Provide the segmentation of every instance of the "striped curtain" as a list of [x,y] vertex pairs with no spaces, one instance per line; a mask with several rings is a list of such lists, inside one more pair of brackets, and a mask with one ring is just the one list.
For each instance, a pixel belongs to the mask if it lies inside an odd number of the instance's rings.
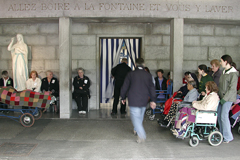
[[136,58],[140,57],[140,39],[101,39],[100,52],[101,50],[100,56],[101,60],[100,83],[100,102],[103,103],[107,103],[107,102],[113,95],[113,80],[111,77],[111,69],[116,66],[119,62],[120,57],[120,53],[123,42],[125,42],[127,48],[128,60],[128,64],[133,70],[135,67],[135,62]]

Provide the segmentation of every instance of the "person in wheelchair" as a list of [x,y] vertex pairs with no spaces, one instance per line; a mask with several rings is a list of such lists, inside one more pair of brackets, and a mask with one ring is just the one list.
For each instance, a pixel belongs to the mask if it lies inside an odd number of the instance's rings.
[[28,89],[36,92],[40,92],[40,89],[42,82],[40,78],[38,78],[38,74],[37,71],[31,71],[29,78],[26,82],[26,89]]
[[196,90],[197,84],[194,80],[190,80],[192,81],[188,81],[187,86],[187,87],[189,91],[186,96],[185,96],[183,101],[181,102],[178,101],[174,102],[173,103],[170,109],[170,110],[162,122],[159,121],[159,125],[163,127],[168,127],[170,125],[169,122],[172,122],[173,125],[174,121],[171,121],[175,115],[177,111],[181,108],[182,108],[187,105],[192,104],[190,103],[196,100],[197,100],[199,94],[198,93],[197,88]]
[[216,111],[219,101],[218,93],[218,89],[217,84],[213,81],[209,81],[205,84],[206,94],[202,100],[200,101],[193,101],[191,106],[184,107],[180,110],[176,116],[175,127],[175,128],[176,129],[172,130],[174,135],[179,138],[183,138],[188,126],[192,123],[195,122],[195,118],[196,112],[197,110],[201,110]]
[[[168,114],[171,108],[171,107],[175,105],[173,102],[176,100],[178,101],[182,101],[183,99],[187,94],[189,90],[188,91],[187,85],[185,85],[181,87],[178,91],[174,93],[172,97],[168,99],[165,103],[164,111],[163,114],[166,115]],[[187,82],[188,81],[195,81],[196,83],[196,88],[198,91],[199,87],[199,84],[197,76],[193,73],[188,72]],[[175,111],[174,114],[175,116]]]
[[[155,77],[155,89],[158,90],[167,90],[167,80],[163,75],[164,71],[161,69],[159,69],[156,71],[157,77]],[[159,99],[164,99],[165,97],[165,95],[163,94],[158,94],[157,97]],[[159,91],[159,93],[164,93],[164,91]],[[161,106],[164,104],[160,104]]]
[[[48,92],[51,94],[52,100],[53,101],[55,102],[53,104],[55,113],[58,113],[59,112],[57,106],[56,102],[56,98],[59,97],[59,80],[58,82],[57,78],[53,77],[53,72],[49,70],[46,73],[46,77],[42,79],[41,90],[43,93]],[[44,109],[43,112],[46,112],[46,109]]]

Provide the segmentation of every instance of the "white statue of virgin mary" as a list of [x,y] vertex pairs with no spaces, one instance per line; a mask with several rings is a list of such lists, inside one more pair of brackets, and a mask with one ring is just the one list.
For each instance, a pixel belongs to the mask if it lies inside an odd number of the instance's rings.
[[12,39],[11,37],[11,41],[8,47],[8,51],[11,51],[12,59],[13,80],[14,84],[14,88],[19,91],[25,90],[26,88],[26,82],[28,78],[28,49],[26,44],[24,43],[23,36],[22,34],[17,34],[16,39],[17,37],[17,43],[13,45],[14,40],[14,36]]

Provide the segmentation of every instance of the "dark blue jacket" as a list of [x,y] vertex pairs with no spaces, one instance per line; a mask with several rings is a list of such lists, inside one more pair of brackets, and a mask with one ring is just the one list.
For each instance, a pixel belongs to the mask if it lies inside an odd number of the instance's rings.
[[156,101],[156,97],[155,88],[153,83],[151,74],[145,71],[143,66],[137,66],[135,70],[128,73],[124,81],[124,83],[121,89],[121,95],[122,99],[126,99],[126,95],[128,95],[128,102],[129,106],[138,107],[146,107],[148,102],[148,97],[150,97],[151,101],[157,102]]

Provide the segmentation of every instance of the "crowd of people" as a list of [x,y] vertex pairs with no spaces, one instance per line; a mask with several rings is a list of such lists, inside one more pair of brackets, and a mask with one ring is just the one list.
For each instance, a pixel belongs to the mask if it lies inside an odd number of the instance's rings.
[[[59,97],[59,84],[58,80],[54,77],[53,76],[53,72],[49,70],[46,73],[46,77],[41,80],[38,75],[37,71],[32,70],[29,76],[29,77],[26,82],[21,86],[26,86],[21,89],[23,90],[17,90],[20,92],[27,89],[27,90],[31,90],[35,92],[39,92],[43,93],[45,92],[49,92],[51,96],[55,96],[53,97],[55,98]],[[0,80],[0,87],[10,87],[8,86],[14,87],[14,83],[12,78],[10,77],[9,76],[7,71],[5,70],[6,71],[2,71],[2,77]],[[53,104],[55,113],[58,113],[58,109],[56,104],[54,102]],[[43,112],[46,112],[46,109],[44,109]],[[5,105],[4,107],[6,107]]]
[[[47,71],[46,72],[46,77],[41,80],[38,75],[37,71],[33,70],[30,74],[29,77],[25,83],[25,88],[23,88],[20,92],[27,89],[27,90],[31,90],[35,92],[40,92],[42,93],[49,92],[54,102],[52,103],[54,108],[54,112],[57,113],[59,112],[59,108],[57,106],[57,100],[59,96],[59,82],[57,78],[53,77],[53,72],[49,70]],[[89,86],[90,88],[90,81],[88,77],[84,75],[84,69],[80,67],[77,71],[79,75],[75,77],[73,81],[74,90],[73,94],[73,98],[76,102],[78,107],[78,110],[80,114],[86,114],[86,112],[88,105],[88,100],[90,97]],[[8,86],[14,87],[14,83],[12,78],[10,77],[9,76],[7,71],[2,71],[2,77],[0,80],[0,87],[10,87]],[[44,109],[43,111],[44,113],[48,110]],[[8,107],[4,105],[3,107]]]
[[[183,80],[183,86],[176,92],[173,95],[165,104],[164,111],[165,118],[162,120],[158,120],[159,124],[164,127],[171,125],[174,125],[173,134],[177,137],[182,137],[185,133],[187,128],[191,122],[191,116],[180,116],[182,111],[203,110],[217,110],[218,114],[218,121],[219,129],[223,136],[223,142],[228,143],[233,140],[229,118],[229,112],[232,105],[236,100],[237,95],[237,91],[240,87],[239,74],[230,55],[223,55],[220,60],[215,59],[210,62],[211,68],[207,67],[204,63],[198,66],[198,73],[185,72]],[[126,105],[126,95],[128,95],[131,119],[134,127],[134,134],[138,135],[138,142],[143,142],[146,138],[146,134],[142,125],[145,110],[148,102],[150,102],[150,106],[154,109],[156,106],[156,99],[160,99],[164,97],[164,94],[159,94],[159,92],[157,97],[155,92],[155,97],[151,94],[153,94],[152,86],[155,86],[154,90],[167,90],[170,77],[169,75],[168,80],[163,76],[164,72],[162,69],[157,70],[154,80],[148,69],[141,60],[138,59],[135,70],[131,72],[128,70],[121,75],[122,84],[118,86],[118,93],[114,97],[114,101],[119,99],[119,91],[122,101],[122,105]],[[112,112],[114,116],[117,112],[115,103]],[[122,74],[120,65],[119,65],[113,69],[115,72],[117,67]],[[145,75],[144,70],[149,73],[150,77]],[[125,110],[123,111],[121,106],[121,114],[126,114]],[[125,64],[120,64],[123,66],[128,66]],[[222,65],[223,70],[219,70]],[[112,75],[117,75],[114,71]],[[119,86],[121,89],[121,93],[119,90]],[[120,80],[120,77],[116,78]]]
[[[174,93],[172,97],[167,100],[164,107],[164,111],[165,119],[157,121],[160,125],[165,127],[170,125],[170,121],[175,128],[172,133],[178,137],[183,135],[189,123],[183,123],[183,117],[179,116],[182,110],[189,108],[192,110],[215,110],[217,107],[219,129],[223,136],[225,144],[233,140],[233,136],[231,132],[229,117],[229,113],[232,103],[236,101],[237,91],[240,93],[240,81],[239,74],[230,56],[228,55],[223,55],[220,63],[218,59],[211,60],[211,72],[205,64],[198,65],[198,74],[189,72],[185,72],[183,80],[183,84],[178,91]],[[153,110],[156,106],[156,99],[160,99],[165,96],[162,92],[156,96],[156,90],[166,90],[169,82],[171,84],[170,73],[168,73],[168,80],[163,76],[164,72],[162,69],[156,70],[156,77],[154,78],[149,71],[148,67],[144,66],[144,60],[140,58],[136,60],[136,67],[133,72],[127,64],[127,59],[122,59],[121,63],[112,69],[112,75],[115,79],[114,101],[111,115],[117,115],[117,106],[119,102],[119,97],[121,97],[121,114],[126,114],[126,97],[128,97],[128,102],[130,109],[131,118],[134,128],[134,134],[138,135],[138,142],[141,143],[147,138],[142,124],[147,104],[150,103],[150,106]],[[48,92],[56,98],[59,97],[59,81],[54,77],[52,71],[46,71],[46,77],[41,80],[36,71],[31,71],[30,75],[26,83],[25,88],[36,92]],[[89,89],[90,85],[90,80],[84,73],[84,69],[80,67],[77,71],[78,75],[74,78],[73,83],[74,90],[73,93],[73,98],[77,103],[79,114],[85,114],[88,106],[88,100],[90,97],[90,93]],[[7,71],[3,71],[0,81],[0,86],[14,86],[14,82],[12,78],[9,77]],[[55,112],[58,112],[58,108],[54,105]],[[222,65],[223,70],[219,70]]]
[[[223,143],[228,143],[233,140],[233,136],[231,131],[231,127],[229,118],[229,114],[232,104],[236,101],[237,97],[240,92],[238,87],[240,82],[239,73],[236,68],[236,64],[232,60],[231,56],[227,55],[223,55],[220,62],[216,58],[210,62],[211,66],[211,70],[209,73],[207,66],[203,64],[198,66],[198,77],[194,73],[186,72],[183,82],[187,82],[187,85],[185,85],[178,90],[169,101],[172,102],[169,106],[169,103],[165,103],[164,114],[164,119],[157,122],[163,127],[173,126],[174,129],[172,131],[175,136],[179,138],[183,137],[186,131],[188,126],[192,123],[191,119],[192,113],[195,113],[195,110],[208,110],[213,111],[217,109],[218,117],[218,121],[219,131],[223,134]],[[182,102],[178,98],[179,94],[181,94],[180,98],[184,98]],[[220,70],[220,66],[222,66],[223,70]]]

